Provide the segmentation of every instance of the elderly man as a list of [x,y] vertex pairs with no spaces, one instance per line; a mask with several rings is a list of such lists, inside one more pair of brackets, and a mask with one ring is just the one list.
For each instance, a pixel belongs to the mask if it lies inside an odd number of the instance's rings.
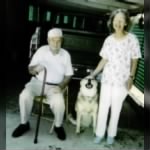
[[70,55],[65,49],[61,48],[62,41],[63,35],[62,30],[57,28],[52,28],[54,29],[49,30],[47,36],[48,45],[41,46],[36,52],[33,56],[28,68],[29,68],[29,73],[33,75],[35,75],[31,78],[30,82],[25,85],[25,87],[21,93],[19,97],[19,101],[20,111],[21,121],[20,125],[16,128],[12,134],[13,137],[18,137],[22,135],[26,132],[30,130],[29,117],[32,109],[34,97],[39,95],[41,93],[41,89],[43,80],[44,72],[44,67],[46,68],[47,72],[47,76],[45,85],[45,89],[44,93],[47,97],[50,107],[50,108],[54,114],[55,120],[55,127],[54,129],[57,135],[57,136],[60,140],[64,140],[66,139],[66,135],[63,126],[62,127],[65,108],[63,94],[63,89],[66,87],[70,80],[72,75],[73,75],[73,70],[71,62],[71,58]]

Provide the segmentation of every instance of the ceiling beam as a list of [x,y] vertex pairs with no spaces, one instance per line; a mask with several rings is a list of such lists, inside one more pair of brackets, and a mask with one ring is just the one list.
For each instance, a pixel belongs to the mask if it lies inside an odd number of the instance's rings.
[[114,0],[84,0],[91,3],[95,3],[101,5],[101,4],[104,5],[110,6],[118,8],[122,7],[121,8],[129,9],[133,9],[139,7],[137,5],[133,4],[127,4],[123,2],[121,2]]
[[108,9],[105,9],[105,10],[92,7],[87,7],[87,6],[85,7],[84,5],[80,5],[77,3],[65,2],[65,0],[64,1],[60,0],[37,0],[39,5],[47,8],[48,9],[59,11],[63,10],[64,11],[75,12],[79,14],[82,13],[86,13],[87,15],[90,14],[102,16],[105,15],[105,12],[108,12]]
[[134,5],[129,4],[125,4],[122,2],[117,2],[113,0],[65,0],[68,2],[81,5],[89,7],[94,7],[96,8],[109,10],[111,11],[118,8],[133,9],[137,9],[138,7],[137,5],[133,4]]
[[116,1],[124,2],[128,2],[140,5],[144,6],[144,0],[118,0]]
[[[118,8],[125,8],[129,10],[130,12],[135,13],[141,11],[141,6],[128,4],[124,5],[120,4],[120,6],[117,2],[117,6],[115,5],[112,6],[112,3],[116,3],[116,0],[99,0],[99,2],[101,1],[102,3],[97,3],[87,2],[87,0],[55,0],[37,0],[38,4],[40,5],[47,6],[45,7],[50,8],[56,10],[62,10],[76,12],[81,13],[94,14],[99,15],[106,14]],[[104,3],[108,2],[107,3],[107,4]],[[109,1],[109,5],[108,3]],[[127,7],[128,5],[128,9]]]

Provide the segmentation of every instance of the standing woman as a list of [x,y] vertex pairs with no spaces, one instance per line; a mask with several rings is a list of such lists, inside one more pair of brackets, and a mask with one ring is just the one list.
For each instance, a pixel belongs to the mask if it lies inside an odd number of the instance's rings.
[[[134,34],[128,32],[130,21],[129,15],[127,10],[122,9],[118,9],[113,11],[109,19],[108,24],[109,30],[110,28],[111,33],[105,40],[101,50],[99,54],[102,58],[98,64],[96,68],[91,74],[90,76],[93,78],[100,72],[103,70],[102,75],[101,86],[99,108],[97,121],[96,136],[94,143],[100,143],[105,135],[105,131],[107,130],[107,144],[112,145],[114,142],[114,140],[117,134],[118,123],[123,103],[133,83],[137,66],[138,60],[141,56],[139,42],[137,38]],[[108,127],[108,131],[106,128],[109,109],[111,107],[110,113],[110,117]]]

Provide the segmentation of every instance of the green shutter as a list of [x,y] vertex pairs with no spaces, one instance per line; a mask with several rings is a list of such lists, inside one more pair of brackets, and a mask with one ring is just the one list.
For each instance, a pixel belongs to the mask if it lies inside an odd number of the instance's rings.
[[28,12],[28,21],[39,21],[39,7],[36,7],[32,5],[29,5]]
[[28,15],[28,20],[31,21],[33,20],[33,8],[34,10],[33,6],[29,6]]
[[138,63],[135,79],[134,84],[140,91],[144,93],[144,30],[143,28],[141,29],[138,24],[136,24],[131,28],[131,32],[135,34],[139,40],[140,45],[141,49],[142,58],[140,58]]
[[46,13],[46,21],[51,21],[51,13],[52,12],[48,11]]

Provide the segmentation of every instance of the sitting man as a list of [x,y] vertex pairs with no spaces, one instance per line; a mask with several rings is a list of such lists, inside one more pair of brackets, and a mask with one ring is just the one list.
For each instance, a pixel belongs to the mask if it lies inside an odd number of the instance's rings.
[[57,136],[60,140],[64,140],[66,139],[66,135],[63,126],[62,127],[65,108],[64,99],[63,95],[63,91],[68,84],[73,74],[73,70],[71,61],[71,57],[70,55],[65,49],[61,48],[62,41],[63,35],[62,30],[57,28],[52,28],[54,29],[49,30],[47,35],[48,37],[48,45],[42,46],[36,51],[32,58],[28,68],[29,68],[29,73],[33,75],[35,75],[31,78],[30,82],[25,85],[25,87],[21,93],[19,97],[19,101],[20,111],[21,121],[20,125],[16,128],[12,134],[13,137],[18,137],[22,135],[26,132],[30,130],[29,117],[32,109],[34,97],[40,95],[42,87],[42,84],[44,76],[44,67],[46,68],[47,72],[47,76],[45,85],[45,89],[44,93],[46,96],[50,106],[50,108],[54,114],[55,120],[55,125],[54,129],[57,135]]

